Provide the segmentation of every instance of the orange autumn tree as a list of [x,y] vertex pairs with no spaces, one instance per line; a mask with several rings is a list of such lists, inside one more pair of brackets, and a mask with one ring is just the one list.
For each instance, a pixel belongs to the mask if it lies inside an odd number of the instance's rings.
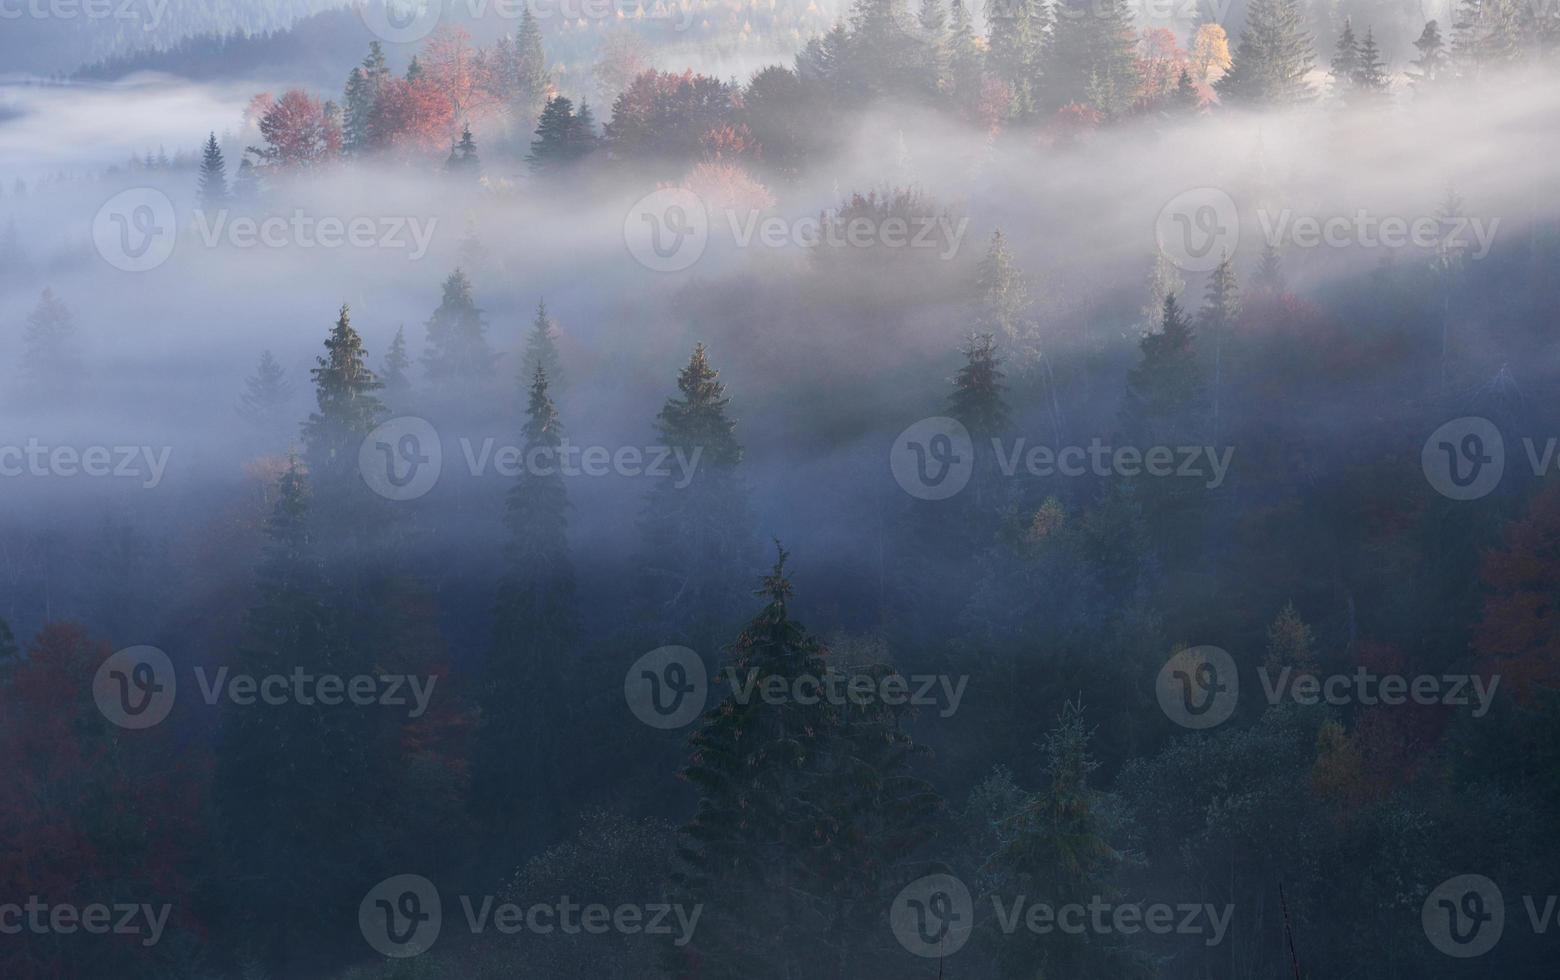
[[1232,61],[1227,34],[1222,26],[1216,23],[1206,23],[1198,28],[1192,39],[1188,65],[1193,81],[1204,91],[1231,66]]
[[423,71],[421,78],[449,102],[450,136],[454,136],[457,129],[498,108],[502,101],[493,59],[472,44],[470,33],[461,28],[440,27],[428,41],[418,59]]
[[1480,579],[1488,592],[1473,647],[1488,672],[1499,674],[1521,697],[1530,697],[1535,688],[1560,688],[1560,484],[1551,481],[1533,498],[1525,516],[1508,524],[1503,531],[1504,546],[1485,555]]
[[265,145],[252,150],[268,165],[284,172],[295,173],[317,169],[339,159],[342,146],[342,135],[339,122],[327,113],[320,101],[300,90],[295,89],[287,92],[265,111],[259,122],[259,129]]
[[1140,40],[1138,68],[1141,81],[1138,95],[1140,99],[1152,102],[1171,93],[1175,89],[1181,73],[1188,64],[1188,55],[1179,45],[1173,33],[1164,27],[1144,31]]

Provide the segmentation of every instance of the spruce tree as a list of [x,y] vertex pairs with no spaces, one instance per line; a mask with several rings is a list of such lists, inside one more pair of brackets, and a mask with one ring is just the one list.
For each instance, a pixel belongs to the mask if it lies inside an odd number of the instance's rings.
[[1212,338],[1213,348],[1212,409],[1213,439],[1218,440],[1220,432],[1224,349],[1239,316],[1240,306],[1238,285],[1231,258],[1225,252],[1220,263],[1209,276],[1199,325],[1204,334]]
[[1490,70],[1508,65],[1516,60],[1523,45],[1524,23],[1524,11],[1530,8],[1524,0],[1462,0],[1457,21],[1453,27],[1452,58],[1460,75],[1475,79]]
[[204,146],[201,167],[198,178],[197,193],[198,203],[203,210],[213,213],[222,209],[230,200],[230,193],[227,181],[224,158],[213,131]]
[[975,282],[975,330],[979,333],[987,333],[1000,337],[1011,347],[1026,357],[1033,356],[1036,341],[1032,324],[1025,317],[1030,301],[1024,277],[1013,256],[1002,232],[999,228],[993,234],[987,250],[978,267]]
[[23,341],[21,367],[23,388],[33,397],[54,400],[78,388],[83,379],[83,367],[74,315],[50,288],[44,288],[37,305],[29,315]]
[[1059,0],[1046,87],[1052,109],[1072,103],[1091,104],[1107,117],[1117,117],[1132,107],[1141,81],[1137,65],[1137,37],[1127,0]]
[[462,184],[474,184],[481,176],[482,171],[475,141],[468,125],[464,127],[459,141],[452,145],[451,152],[445,163],[445,172]]
[[948,82],[955,104],[966,111],[974,109],[980,101],[983,78],[984,55],[976,37],[970,12],[964,0],[951,0],[947,48],[948,52]]
[[276,426],[287,417],[287,410],[293,391],[293,385],[286,377],[285,371],[270,350],[264,350],[261,355],[255,374],[245,380],[245,389],[239,399],[239,413],[253,425],[269,428]]
[[1006,387],[998,347],[990,333],[972,335],[961,350],[966,362],[955,375],[948,407],[949,414],[966,426],[975,442],[984,443],[1005,431],[1010,421],[1009,410],[1004,398]]
[[546,100],[546,94],[551,85],[551,77],[547,64],[540,26],[528,3],[524,8],[515,40],[515,56],[517,64],[517,83],[512,110],[516,124],[523,132],[534,126]]
[[855,83],[871,93],[904,98],[922,88],[924,56],[918,42],[901,24],[897,7],[909,0],[852,0],[849,18],[850,30],[850,48],[845,67]]
[[462,270],[457,269],[443,282],[441,303],[427,323],[427,341],[423,360],[428,379],[437,383],[451,383],[461,386],[490,379],[494,373],[493,354],[486,337],[486,323],[482,312],[474,303],[470,280]]
[[1035,79],[1039,69],[1038,56],[1043,39],[1041,27],[1037,22],[1034,0],[986,0],[984,14],[987,26],[986,69],[993,77],[1009,86],[1013,95],[1012,113],[1015,118],[1023,118],[1032,114],[1036,107]]
[[1281,257],[1278,248],[1270,243],[1266,243],[1261,254],[1258,268],[1253,278],[1255,288],[1274,294],[1283,293],[1287,288],[1287,283],[1282,268]]
[[[905,860],[928,836],[942,801],[911,767],[918,750],[904,730],[904,711],[874,699],[787,698],[778,701],[732,693],[709,711],[689,742],[691,758],[682,775],[699,793],[698,811],[684,830],[676,882],[686,899],[703,904],[706,916],[680,967],[697,962],[699,975],[716,980],[808,976],[819,970],[819,946],[827,949],[831,975],[867,976],[882,955],[872,937],[892,896],[912,875]],[[878,664],[840,664],[790,613],[791,590],[783,550],[759,592],[766,604],[729,649],[727,668],[740,682],[796,690],[798,682],[836,674],[879,682],[890,672]]]
[[1433,85],[1448,73],[1449,57],[1445,49],[1445,45],[1437,20],[1431,20],[1426,23],[1420,37],[1413,43],[1420,56],[1412,62],[1412,67],[1407,72],[1414,85]]
[[950,88],[949,72],[951,60],[950,38],[948,32],[948,14],[943,5],[943,0],[920,0],[916,18],[919,36],[922,47],[922,86],[929,94],[943,94]]
[[1311,36],[1305,32],[1303,14],[1299,0],[1252,0],[1230,70],[1214,84],[1224,103],[1255,108],[1281,108],[1303,103],[1314,94],[1306,77],[1314,62]]
[[579,630],[574,570],[568,544],[568,500],[559,459],[563,433],[545,371],[538,366],[531,379],[523,440],[525,466],[508,494],[506,520],[509,536],[505,551],[505,571],[498,588],[492,649],[481,688],[481,717],[474,763],[472,805],[508,858],[506,867],[527,850],[547,842],[561,827],[565,743],[559,735],[565,721],[548,707],[568,703],[565,693],[573,676]]
[[556,96],[546,102],[536,129],[529,153],[526,158],[532,173],[541,176],[550,176],[561,172],[575,161],[579,137],[572,101],[565,96]]
[[[1071,904],[1085,905],[1117,891],[1115,872],[1124,864],[1124,855],[1109,843],[1115,829],[1108,799],[1089,783],[1099,764],[1089,750],[1094,731],[1084,725],[1082,704],[1069,700],[1041,744],[1045,787],[1025,800],[1019,810],[998,824],[1001,846],[991,863],[1001,890],[1055,907]],[[1043,937],[1021,931],[1021,936],[1003,944],[999,956],[1003,977],[1098,977],[1128,974],[1125,951],[1110,944],[1091,942],[1079,935]]]
[[1362,105],[1374,105],[1382,103],[1387,97],[1390,80],[1371,29],[1367,28],[1366,36],[1360,47],[1358,64],[1352,77],[1355,103]]
[[1129,373],[1123,415],[1124,427],[1144,445],[1184,445],[1204,434],[1200,432],[1204,392],[1204,380],[1194,346],[1194,329],[1173,294],[1165,297],[1160,328],[1140,338],[1141,361]]
[[1157,247],[1146,283],[1148,298],[1142,310],[1141,333],[1150,333],[1159,326],[1166,298],[1183,291],[1185,282],[1174,264],[1162,249]]
[[739,583],[751,572],[751,519],[739,469],[744,452],[735,435],[735,420],[729,416],[730,399],[700,343],[677,378],[678,394],[667,399],[656,420],[660,444],[673,452],[677,467],[693,470],[659,479],[651,490],[643,520],[646,597],[661,639],[681,639],[707,649],[737,617],[743,598]]
[[412,387],[408,373],[411,363],[408,353],[404,326],[398,326],[397,331],[384,357],[380,374],[383,384],[384,395],[394,409],[399,406]]
[[317,406],[302,428],[308,474],[316,493],[341,501],[347,496],[346,489],[356,485],[360,444],[364,437],[380,422],[384,407],[376,393],[384,386],[367,366],[361,337],[351,325],[349,308],[344,304],[325,344],[326,354],[317,358],[317,367],[311,370]]
[[539,369],[549,378],[549,390],[554,392],[561,391],[563,377],[560,356],[557,345],[557,332],[556,325],[547,312],[544,301],[539,301],[531,332],[527,336],[526,343],[522,358],[522,379],[532,378]]
[[1183,68],[1178,78],[1176,87],[1169,97],[1168,108],[1173,115],[1184,117],[1194,116],[1202,111],[1203,104],[1202,97],[1195,84],[1188,69]]
[[1330,73],[1337,91],[1342,92],[1352,84],[1359,65],[1360,57],[1359,43],[1353,30],[1351,20],[1346,18],[1343,30],[1338,39],[1330,68]]

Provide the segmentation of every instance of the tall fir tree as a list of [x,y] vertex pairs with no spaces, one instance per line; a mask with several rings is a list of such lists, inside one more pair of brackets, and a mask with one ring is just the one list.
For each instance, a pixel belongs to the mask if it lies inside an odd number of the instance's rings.
[[307,468],[315,493],[340,506],[345,506],[348,488],[356,487],[360,446],[364,437],[378,425],[385,409],[377,394],[384,385],[367,366],[362,339],[350,322],[350,312],[345,303],[324,345],[327,352],[316,359],[317,366],[310,371],[318,406],[302,426]]
[[975,282],[975,331],[999,337],[1025,359],[1034,355],[1037,344],[1033,325],[1026,316],[1031,302],[1026,281],[1014,258],[1003,233],[999,229],[994,232],[977,270]]
[[563,431],[543,368],[533,371],[523,436],[525,466],[508,493],[506,519],[509,536],[505,551],[505,571],[498,588],[493,642],[482,685],[481,716],[474,762],[472,805],[511,867],[525,851],[549,844],[561,829],[565,746],[560,736],[567,723],[552,707],[572,702],[566,694],[573,679],[579,632],[575,577],[568,541],[568,499],[559,459]]
[[1420,56],[1412,62],[1412,67],[1406,72],[1416,87],[1433,86],[1448,74],[1450,60],[1437,20],[1429,20],[1425,25],[1419,37],[1413,44]]
[[476,183],[483,174],[476,144],[469,125],[463,127],[462,135],[458,142],[452,145],[451,152],[445,163],[445,173],[460,183],[468,185]]
[[1039,54],[1043,40],[1043,24],[1037,23],[1036,0],[986,0],[984,11],[987,28],[986,69],[992,77],[1006,84],[1012,92],[1012,113],[1015,118],[1029,117],[1036,109],[1035,81],[1039,70]]
[[202,161],[197,184],[197,200],[202,209],[213,213],[223,208],[229,201],[231,197],[226,174],[226,167],[223,155],[213,131],[203,148]]
[[288,418],[288,408],[293,392],[293,384],[287,379],[285,371],[270,350],[264,350],[261,355],[255,374],[245,379],[245,389],[239,396],[239,413],[252,424],[267,429],[278,427]]
[[411,382],[408,372],[412,362],[408,353],[404,327],[399,325],[383,360],[380,375],[383,385],[384,396],[393,408],[400,407],[411,391]]
[[965,361],[952,379],[953,389],[948,401],[947,414],[963,424],[970,435],[975,458],[971,474],[968,501],[972,508],[970,518],[976,528],[987,529],[998,476],[998,459],[991,441],[1005,432],[1010,425],[1010,412],[1005,396],[1007,388],[1000,353],[992,334],[971,334],[961,351]]
[[1307,77],[1314,63],[1312,39],[1305,30],[1303,13],[1299,0],[1252,0],[1230,70],[1214,84],[1223,103],[1253,108],[1282,108],[1307,102],[1314,94]]
[[843,66],[856,85],[874,94],[905,98],[925,89],[923,82],[924,51],[902,19],[914,15],[898,8],[910,0],[852,0],[849,17],[850,33],[849,57]]
[[549,392],[561,392],[563,374],[560,355],[557,344],[558,331],[555,323],[548,313],[544,301],[539,301],[531,330],[527,336],[522,358],[521,379],[533,378],[539,368],[549,380]]
[[1159,327],[1166,298],[1179,293],[1185,288],[1185,282],[1177,268],[1161,247],[1156,249],[1146,283],[1148,297],[1142,310],[1141,333],[1150,333]]
[[922,67],[921,85],[930,94],[945,94],[951,85],[949,75],[952,55],[948,27],[948,14],[943,5],[943,0],[920,0],[916,16],[916,24],[921,45]]
[[1054,109],[1071,103],[1090,104],[1107,117],[1118,117],[1133,107],[1141,82],[1138,67],[1136,34],[1128,0],[1059,0],[1047,79],[1048,107]]
[[537,122],[552,84],[539,22],[528,4],[522,11],[521,22],[515,38],[515,52],[517,75],[512,112],[516,126],[522,132],[529,131]]
[[966,112],[973,111],[978,107],[982,93],[985,56],[975,32],[970,7],[962,0],[950,0],[947,49],[948,57],[947,81],[954,103]]
[[1144,445],[1184,445],[1205,435],[1201,430],[1205,384],[1202,369],[1196,357],[1193,326],[1174,295],[1165,297],[1159,329],[1140,338],[1141,361],[1129,373],[1123,415],[1124,427]]
[[1213,430],[1212,437],[1216,444],[1220,436],[1225,349],[1240,314],[1239,287],[1231,258],[1226,251],[1218,265],[1208,277],[1203,306],[1199,316],[1199,326],[1204,335],[1211,338],[1213,349],[1212,401],[1211,409]]
[[[774,980],[817,973],[820,946],[827,950],[831,975],[865,976],[882,956],[872,936],[895,892],[911,877],[906,860],[929,835],[942,800],[912,769],[918,750],[904,728],[903,709],[884,705],[883,699],[751,698],[732,693],[709,711],[689,741],[691,758],[682,775],[699,793],[698,811],[683,831],[675,882],[684,896],[707,910],[697,937],[673,964],[673,973],[719,980]],[[891,671],[881,665],[833,664],[830,652],[790,614],[791,588],[782,551],[758,593],[767,603],[729,648],[729,670],[746,682],[792,690],[809,679],[860,677],[879,685]]]
[[1390,79],[1371,28],[1367,28],[1365,37],[1360,46],[1358,63],[1352,78],[1352,102],[1357,105],[1368,106],[1379,105],[1387,101]]
[[1265,243],[1261,255],[1258,267],[1252,279],[1255,288],[1275,295],[1287,291],[1287,281],[1283,271],[1281,255],[1277,247],[1271,243]]
[[494,375],[494,356],[487,339],[485,317],[473,300],[471,281],[462,270],[456,269],[443,283],[441,303],[427,323],[427,341],[423,359],[428,381],[440,384],[453,384],[459,387],[488,380]]
[[736,421],[729,415],[730,399],[701,342],[677,378],[678,394],[667,399],[656,420],[660,444],[673,452],[679,465],[692,471],[658,480],[651,490],[643,520],[646,593],[652,619],[664,640],[682,638],[708,650],[722,631],[735,622],[744,598],[739,584],[751,571],[753,541],[746,489],[739,474],[743,450],[735,435]]
[[1352,84],[1360,62],[1360,51],[1359,42],[1354,32],[1351,20],[1346,18],[1335,48],[1335,53],[1330,65],[1330,74],[1333,79],[1336,91],[1343,92]]
[[535,136],[526,159],[532,173],[541,176],[551,176],[563,172],[580,159],[590,148],[589,142],[582,139],[582,133],[570,99],[557,95],[546,102],[535,131]]
[[22,388],[31,398],[55,401],[77,390],[83,382],[84,367],[74,315],[50,288],[44,288],[37,305],[27,318],[21,363]]

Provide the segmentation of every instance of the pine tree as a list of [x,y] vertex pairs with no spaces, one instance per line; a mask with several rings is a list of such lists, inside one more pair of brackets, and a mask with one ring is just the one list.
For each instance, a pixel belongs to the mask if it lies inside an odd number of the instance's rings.
[[83,368],[74,316],[50,288],[45,288],[36,307],[28,316],[21,365],[23,387],[32,397],[54,400],[76,389],[82,381]]
[[351,325],[349,308],[343,304],[337,321],[325,343],[326,355],[317,358],[317,367],[310,371],[315,388],[317,407],[302,427],[308,473],[316,493],[345,498],[344,488],[354,486],[358,477],[358,459],[361,441],[379,422],[385,408],[376,393],[384,386],[367,366],[361,337]]
[[991,333],[971,335],[961,352],[967,360],[953,378],[954,389],[949,401],[949,415],[965,425],[975,442],[983,443],[1007,430],[1011,417],[1003,393],[1006,389],[998,348]]
[[920,0],[917,16],[917,21],[922,49],[922,86],[927,92],[935,94],[946,92],[950,86],[949,74],[951,59],[950,39],[948,32],[948,13],[944,9],[942,0]]
[[746,490],[741,483],[738,469],[744,455],[729,410],[730,399],[709,360],[705,347],[699,343],[677,380],[678,394],[668,399],[657,416],[658,441],[692,469],[691,475],[658,480],[650,493],[643,522],[647,594],[654,620],[663,624],[663,636],[682,636],[710,649],[719,633],[729,626],[742,603],[740,582],[751,570],[751,527]]
[[1371,29],[1367,28],[1366,36],[1360,47],[1358,64],[1351,78],[1354,98],[1357,104],[1366,105],[1379,104],[1386,100],[1390,81]]
[[532,378],[539,369],[548,377],[550,391],[559,391],[562,386],[561,360],[557,345],[557,332],[556,325],[547,312],[544,301],[539,301],[531,332],[528,334],[522,360],[522,378]]
[[468,125],[464,127],[459,141],[452,146],[451,152],[445,164],[445,171],[450,176],[465,184],[473,184],[480,178],[482,171],[475,141]]
[[1146,283],[1148,299],[1142,310],[1142,333],[1150,333],[1159,326],[1166,298],[1181,292],[1186,284],[1175,265],[1161,248],[1156,248],[1152,265]]
[[892,96],[905,97],[918,90],[924,90],[921,73],[925,58],[916,41],[900,24],[897,6],[909,0],[852,0],[850,12],[850,56],[844,65],[856,84],[869,92]]
[[1314,62],[1311,37],[1305,32],[1300,0],[1252,0],[1230,70],[1214,85],[1224,102],[1256,108],[1293,106],[1309,100],[1313,93],[1306,76]]
[[494,372],[493,353],[486,338],[486,323],[482,312],[473,302],[471,281],[462,270],[456,269],[444,282],[441,303],[427,323],[427,341],[423,360],[428,380],[439,383],[451,383],[461,387],[491,378]]
[[411,363],[407,350],[404,326],[398,326],[397,331],[384,357],[380,374],[382,380],[385,397],[393,407],[398,407],[412,388],[408,373]]
[[1036,101],[1034,84],[1038,69],[1038,56],[1043,40],[1041,25],[1037,25],[1033,0],[987,0],[984,12],[987,28],[986,68],[992,76],[1008,85],[1013,94],[1013,114],[1016,119],[1026,117],[1034,113]]
[[345,107],[342,126],[343,148],[348,154],[359,155],[371,152],[383,144],[382,134],[377,131],[379,102],[385,87],[391,76],[381,44],[378,40],[370,42],[370,51],[360,66],[353,69],[347,81],[344,96]]
[[197,197],[200,208],[213,214],[226,206],[231,196],[227,182],[224,158],[213,131],[203,149],[202,163],[198,179]]
[[1459,18],[1453,28],[1452,59],[1459,73],[1467,77],[1476,78],[1493,69],[1508,65],[1516,60],[1522,46],[1524,27],[1524,11],[1528,5],[1522,0],[1462,0]]
[[[698,811],[683,831],[676,882],[688,900],[702,904],[706,915],[682,965],[697,961],[699,976],[716,980],[805,976],[818,972],[820,943],[826,947],[831,974],[865,976],[882,955],[869,937],[896,890],[911,877],[904,860],[928,835],[942,801],[910,767],[918,751],[903,727],[903,710],[870,698],[864,704],[847,699],[742,697],[734,692],[709,711],[689,742],[691,758],[682,775],[699,793]],[[730,646],[728,669],[744,683],[795,690],[798,683],[835,674],[879,682],[891,671],[877,664],[840,664],[790,613],[791,590],[783,549],[759,593],[767,603]]]
[[1181,117],[1191,117],[1201,113],[1203,106],[1203,101],[1188,69],[1183,68],[1178,78],[1176,87],[1168,99],[1168,111],[1173,115]]
[[1415,85],[1433,85],[1448,73],[1449,59],[1437,21],[1431,20],[1426,23],[1420,37],[1413,43],[1420,56],[1412,62],[1413,67],[1406,72]]
[[1267,242],[1263,249],[1258,268],[1253,278],[1254,288],[1276,295],[1287,290],[1287,282],[1283,272],[1280,253],[1276,246]]
[[1340,34],[1330,68],[1335,87],[1340,91],[1352,83],[1359,65],[1360,55],[1359,43],[1354,33],[1351,20],[1346,18],[1343,30]]
[[245,390],[239,397],[239,412],[252,424],[268,428],[276,426],[287,417],[287,410],[293,391],[293,385],[287,380],[285,371],[270,350],[264,350],[262,354],[255,374],[245,380]]
[[556,96],[546,102],[536,129],[529,153],[526,158],[532,172],[540,176],[549,176],[562,172],[577,159],[579,133],[571,99],[563,96]]
[[948,51],[948,78],[952,96],[956,104],[967,110],[973,109],[980,101],[983,76],[984,55],[975,35],[971,14],[964,0],[951,0]]
[[418,80],[423,76],[424,71],[417,56],[414,55],[409,64],[404,76],[406,81],[411,82]]
[[560,829],[564,786],[561,763],[568,751],[559,734],[564,721],[545,706],[561,704],[573,670],[579,631],[574,570],[568,544],[568,500],[558,456],[564,435],[543,368],[538,367],[532,375],[523,440],[526,466],[508,493],[506,570],[498,588],[493,645],[482,686],[481,717],[474,763],[472,806],[510,857],[507,866],[528,847],[547,840]]
[[551,85],[551,77],[547,64],[540,25],[528,4],[522,11],[521,23],[515,38],[515,54],[517,65],[517,83],[512,110],[516,124],[522,131],[529,130],[536,122],[546,100],[546,94]]
[[1160,329],[1140,338],[1141,362],[1129,372],[1123,416],[1124,427],[1144,445],[1188,445],[1186,440],[1200,437],[1204,383],[1194,347],[1194,330],[1173,294],[1165,298]]
[[594,115],[587,102],[582,99],[578,111],[575,115],[566,142],[567,155],[571,161],[579,161],[590,155],[597,147],[599,142]]
[[[1002,890],[1050,905],[1084,904],[1115,892],[1114,872],[1123,864],[1123,855],[1109,842],[1114,829],[1105,797],[1089,783],[1099,765],[1089,750],[1094,731],[1085,725],[1082,703],[1067,701],[1042,743],[1045,786],[998,826],[1002,845],[991,863],[1001,874]],[[1000,956],[1004,977],[1094,977],[1123,975],[1122,952],[1079,936],[1033,937],[1003,944]]]
[[1220,432],[1224,348],[1238,319],[1240,309],[1238,284],[1230,257],[1225,252],[1220,263],[1209,276],[1205,294],[1204,304],[1199,317],[1201,331],[1212,339],[1214,349],[1212,391],[1212,409],[1213,439],[1217,442]]
[[1027,358],[1035,354],[1036,339],[1033,326],[1025,317],[1030,301],[1025,280],[1010,251],[1003,233],[999,229],[994,232],[986,253],[978,267],[975,283],[975,330],[1001,337],[1011,347]]
[[1050,107],[1057,108],[1073,103],[1092,105],[1107,117],[1119,116],[1133,106],[1141,81],[1137,65],[1137,37],[1128,0],[1059,0],[1047,84]]

